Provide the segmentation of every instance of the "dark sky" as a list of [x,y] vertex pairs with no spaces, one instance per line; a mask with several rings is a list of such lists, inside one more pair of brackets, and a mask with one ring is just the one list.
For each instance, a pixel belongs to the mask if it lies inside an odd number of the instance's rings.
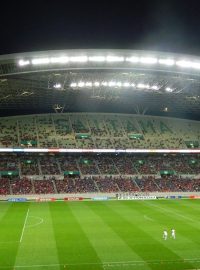
[[1,4],[0,25],[0,54],[29,51],[55,49],[90,48],[103,48],[144,49],[177,52],[200,55],[200,1],[190,1],[186,0],[178,1],[153,0],[145,1],[141,0],[133,1],[100,1],[96,0],[90,1],[78,1],[74,0],[56,1],[35,1],[27,0],[26,4],[19,1],[5,1]]

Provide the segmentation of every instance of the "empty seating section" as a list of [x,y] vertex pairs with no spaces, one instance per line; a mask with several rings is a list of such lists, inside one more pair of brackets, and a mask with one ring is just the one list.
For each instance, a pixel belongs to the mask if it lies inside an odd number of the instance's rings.
[[72,148],[72,149],[77,147],[73,129],[72,128],[69,116],[67,115],[62,115],[56,116],[56,114],[53,118],[55,128],[57,144],[58,144],[58,147],[63,148]]
[[16,118],[0,118],[0,147],[10,147],[19,146],[19,136],[17,120]]
[[54,124],[53,123],[52,116],[50,115],[47,115],[43,116],[37,116],[37,118],[36,118],[39,142],[39,146],[42,147],[46,147],[48,148],[53,147],[57,147],[56,133]]
[[75,148],[97,148],[101,149],[108,148],[122,149],[137,148],[160,148],[164,149],[169,148],[197,148],[200,144],[200,122],[180,119],[151,116],[137,115],[110,114],[80,113],[68,114],[50,114],[0,118],[0,147],[46,147]]
[[25,147],[29,147],[34,146],[32,147],[37,147],[38,140],[37,133],[38,135],[37,130],[36,119],[37,118],[29,116],[31,117],[27,117],[19,118],[18,123],[19,136],[20,140],[20,145]]

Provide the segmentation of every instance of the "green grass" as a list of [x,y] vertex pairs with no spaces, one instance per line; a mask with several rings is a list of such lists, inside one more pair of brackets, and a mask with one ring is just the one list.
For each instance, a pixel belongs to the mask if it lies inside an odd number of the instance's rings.
[[[110,201],[96,202],[92,201],[78,202],[21,203],[0,202],[0,269],[22,269],[36,270],[41,269],[56,270],[60,269],[71,270],[130,270],[134,269],[141,270],[165,270],[200,269],[200,200],[161,200],[159,201]],[[169,238],[166,242],[161,238],[164,229],[170,230],[173,226],[176,230],[176,240]]]

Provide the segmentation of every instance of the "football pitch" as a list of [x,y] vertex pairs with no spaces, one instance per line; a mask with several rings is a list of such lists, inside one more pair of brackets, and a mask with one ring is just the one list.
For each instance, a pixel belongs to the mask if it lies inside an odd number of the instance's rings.
[[[0,203],[0,269],[11,270],[21,270],[26,269],[33,270],[56,270],[60,269],[71,270],[130,270],[134,269],[141,270],[153,269],[158,270],[167,270],[200,269],[200,200],[153,200],[151,201],[100,201],[64,202],[46,202],[38,203],[34,202],[20,203],[4,202]],[[171,227],[176,229],[176,239],[169,238]],[[163,229],[168,229],[169,235],[167,240],[162,239]]]

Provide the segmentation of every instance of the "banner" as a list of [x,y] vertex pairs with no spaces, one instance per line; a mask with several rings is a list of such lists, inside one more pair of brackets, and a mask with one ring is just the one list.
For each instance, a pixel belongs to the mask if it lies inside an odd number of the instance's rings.
[[105,196],[100,196],[96,197],[93,197],[92,200],[98,201],[102,201],[109,200],[109,198]]
[[8,199],[7,200],[7,201],[14,202],[25,202],[28,200],[25,198],[10,198]]
[[83,197],[66,197],[65,196],[64,201],[82,201],[83,199]]
[[118,200],[153,200],[158,198],[155,196],[120,196],[119,195]]

